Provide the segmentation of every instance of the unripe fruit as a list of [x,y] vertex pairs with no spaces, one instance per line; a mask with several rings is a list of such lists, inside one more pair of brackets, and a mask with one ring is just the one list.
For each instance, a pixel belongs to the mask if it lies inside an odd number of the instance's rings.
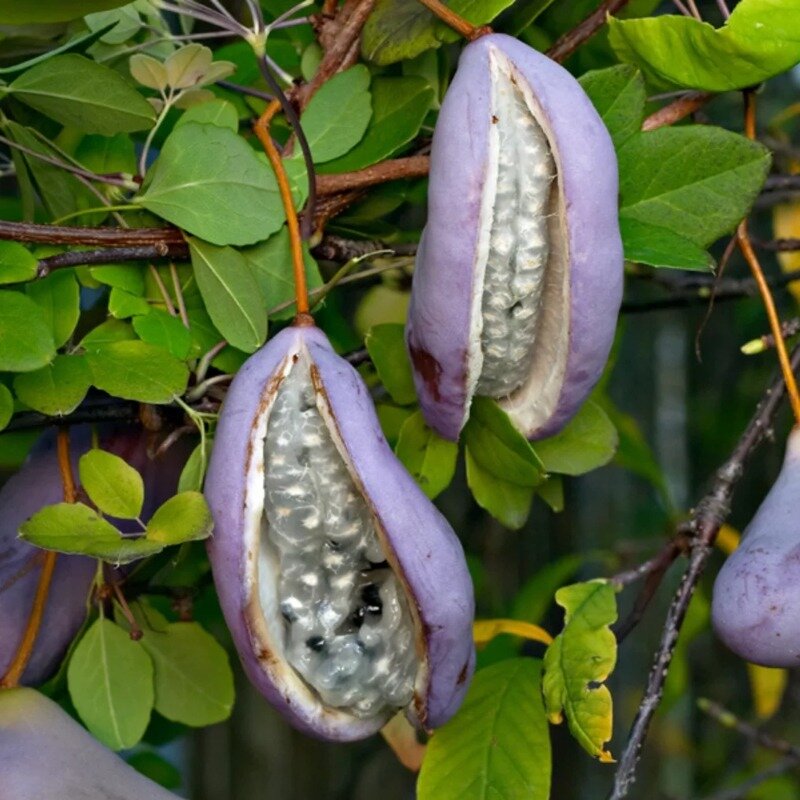
[[463,51],[457,71],[442,104],[433,139],[430,167],[428,220],[418,251],[407,330],[407,342],[421,405],[428,423],[446,438],[456,440],[468,416],[473,394],[495,397],[521,431],[529,438],[541,438],[558,432],[575,413],[600,376],[612,343],[622,291],[623,261],[617,214],[617,163],[611,138],[588,97],[574,78],[558,64],[511,37],[494,33],[470,43]]
[[206,482],[206,494],[216,525],[208,548],[221,605],[245,669],[255,686],[297,727],[321,738],[344,741],[362,738],[378,730],[402,707],[419,726],[436,727],[448,719],[460,704],[473,669],[474,653],[472,642],[473,594],[461,547],[451,528],[401,465],[385,441],[367,389],[353,368],[334,353],[323,332],[311,327],[291,327],[276,336],[241,368],[230,389],[222,410]]
[[727,560],[718,574],[714,585],[712,605],[712,623],[717,634],[730,649],[750,662],[773,667],[800,667],[800,428],[795,428],[789,436],[784,462],[778,478],[743,534],[741,544]]
[[99,743],[55,703],[40,693],[28,688],[0,689],[0,800],[134,800],[177,800],[177,796],[167,791],[136,771],[115,754]]
[[[49,431],[41,437],[20,469],[0,489],[0,675],[4,673],[15,653],[26,625],[39,578],[42,550],[18,538],[17,534],[21,524],[44,506],[63,501],[63,485],[57,457],[55,431]],[[25,685],[37,684],[46,679],[55,669],[86,616],[88,595],[96,570],[96,560],[86,557],[58,554],[43,618],[34,649],[21,680]],[[148,459],[146,435],[137,427],[107,427],[100,430],[99,446],[121,457],[142,473],[146,495],[141,518],[146,521],[159,505],[175,492],[181,466],[188,453],[182,441],[157,460]],[[82,425],[70,427],[70,451],[74,477],[77,482],[79,457],[91,447],[91,426]],[[122,532],[132,533],[139,529],[129,521],[119,521]]]

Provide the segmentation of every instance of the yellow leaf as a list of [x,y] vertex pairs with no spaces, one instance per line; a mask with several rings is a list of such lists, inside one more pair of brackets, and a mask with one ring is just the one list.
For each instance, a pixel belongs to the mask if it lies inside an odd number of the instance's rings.
[[[778,205],[773,208],[773,231],[775,238],[781,239],[786,238],[800,238],[800,201],[793,201],[788,203]],[[777,254],[778,261],[783,272],[788,273],[800,270],[800,252],[786,252]],[[787,286],[795,299],[800,303],[800,280],[792,283]]]
[[780,706],[787,683],[788,673],[786,669],[765,667],[747,662],[747,667],[753,699],[754,709],[759,720],[766,720],[772,717]]
[[406,718],[404,713],[400,712],[387,723],[381,730],[381,734],[394,752],[401,764],[414,773],[419,771],[426,751],[426,745],[421,743],[418,738],[417,731]]
[[540,626],[519,620],[506,619],[475,620],[473,631],[473,638],[478,647],[484,646],[496,636],[502,634],[510,634],[534,641],[542,642],[547,645],[551,644],[553,640],[551,635]]
[[729,525],[723,524],[720,529],[716,539],[716,545],[727,555],[732,554],[738,547],[741,535],[736,529]]

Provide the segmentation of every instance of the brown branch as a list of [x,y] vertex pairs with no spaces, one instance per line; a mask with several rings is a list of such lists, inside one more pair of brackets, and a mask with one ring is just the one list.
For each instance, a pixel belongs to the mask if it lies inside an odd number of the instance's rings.
[[162,259],[179,260],[185,260],[189,258],[189,252],[186,244],[176,245],[171,245],[162,242],[152,245],[107,248],[87,251],[69,251],[57,254],[40,260],[37,269],[37,278],[44,278],[53,270],[70,266],[114,263],[141,260],[149,261]]
[[[636,770],[652,719],[660,703],[670,663],[687,610],[711,552],[713,543],[720,528],[727,518],[735,486],[742,476],[745,464],[760,443],[769,436],[774,418],[786,394],[782,376],[778,375],[763,394],[754,414],[727,461],[717,471],[712,488],[697,505],[689,520],[681,528],[679,532],[691,537],[691,552],[688,565],[670,606],[643,697],[614,777],[614,785],[608,800],[621,800],[627,796],[635,780]],[[796,371],[800,365],[800,346],[792,352],[791,368]]]
[[355,258],[361,258],[377,251],[387,251],[396,256],[414,256],[417,250],[417,243],[388,244],[378,240],[351,240],[331,235],[326,235],[320,244],[313,248],[312,253],[318,259],[344,263]]
[[546,54],[555,61],[561,63],[599,30],[606,22],[608,17],[614,15],[626,5],[629,0],[604,0],[597,9],[588,16],[574,28],[563,35],[550,47]]
[[387,160],[354,172],[337,174],[321,175],[317,176],[317,190],[320,195],[328,195],[365,188],[394,180],[424,177],[428,174],[430,160],[428,156],[419,155],[402,158]]
[[71,227],[19,222],[0,221],[0,240],[34,243],[76,245],[93,245],[101,247],[159,245],[186,245],[180,229],[170,227],[154,228]]
[[800,251],[800,238],[782,238],[765,241],[761,241],[753,240],[753,244],[758,248],[777,252],[787,252]]
[[661,127],[671,125],[691,115],[715,97],[714,93],[704,92],[690,92],[677,100],[661,108],[646,118],[641,127],[641,131],[651,131]]

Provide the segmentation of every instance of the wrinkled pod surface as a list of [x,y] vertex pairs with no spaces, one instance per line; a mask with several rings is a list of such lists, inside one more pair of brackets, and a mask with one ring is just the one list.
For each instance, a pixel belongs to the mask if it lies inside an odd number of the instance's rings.
[[0,689],[0,800],[178,800],[176,796],[142,775],[97,741],[54,702],[32,688]]
[[[15,653],[26,625],[38,582],[41,562],[36,556],[44,552],[17,537],[20,525],[44,506],[63,501],[63,488],[56,450],[56,434],[54,430],[43,434],[34,446],[25,463],[0,489],[0,675],[5,672]],[[34,650],[21,680],[25,684],[37,684],[49,677],[56,668],[86,615],[88,593],[95,574],[96,560],[79,556],[58,554],[47,603]],[[104,427],[99,430],[99,446],[123,458],[142,473],[145,486],[145,502],[141,518],[146,521],[157,507],[175,492],[181,466],[188,454],[184,442],[170,449],[162,459],[148,459],[145,435],[138,428]],[[74,478],[78,480],[79,457],[91,447],[91,426],[81,425],[70,427],[70,450]],[[130,522],[117,521],[123,532],[134,532]]]
[[246,362],[235,378],[222,409],[205,487],[216,530],[208,545],[217,591],[244,668],[257,688],[296,728],[330,740],[354,740],[375,733],[401,708],[419,725],[436,728],[455,712],[467,688],[474,660],[471,630],[474,607],[472,589],[461,546],[451,528],[397,460],[383,437],[367,388],[353,368],[334,353],[323,333],[314,327],[292,327],[280,333]]
[[462,53],[456,73],[444,99],[434,133],[430,166],[427,222],[418,250],[406,336],[419,399],[427,421],[443,436],[457,440],[474,394],[494,397],[528,438],[542,438],[560,430],[584,401],[602,372],[612,343],[622,293],[623,261],[617,214],[617,163],[611,138],[591,102],[575,79],[558,64],[511,37],[494,33],[469,44]]
[[748,661],[772,667],[800,667],[800,429],[795,428],[789,436],[784,462],[779,476],[743,534],[741,544],[726,561],[715,580],[712,603],[712,622],[717,635],[734,652]]

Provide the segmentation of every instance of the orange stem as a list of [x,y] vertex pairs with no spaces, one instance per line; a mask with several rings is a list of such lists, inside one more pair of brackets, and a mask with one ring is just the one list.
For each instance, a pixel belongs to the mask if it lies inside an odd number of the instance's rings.
[[[737,230],[737,240],[744,257],[748,264],[759,289],[768,319],[784,380],[795,420],[800,425],[800,394],[791,365],[782,330],[782,326],[772,294],[750,240],[748,232],[747,219],[743,219]],[[755,94],[749,90],[745,95],[745,116],[744,121],[745,133],[748,139],[756,140]]]
[[[8,688],[17,687],[32,655],[44,615],[57,557],[57,553],[48,550],[44,555],[40,574],[32,606],[26,627],[14,657],[0,681],[0,687]],[[69,452],[69,435],[66,427],[59,430],[57,441],[57,457],[62,480],[64,500],[71,503],[76,501],[77,493],[71,467]]]
[[447,25],[452,28],[463,37],[470,41],[492,32],[492,29],[488,26],[476,26],[469,22],[449,8],[440,0],[419,0],[419,2],[427,8]]
[[272,119],[282,106],[277,98],[270,103],[254,125],[254,132],[261,143],[275,173],[283,205],[286,213],[290,242],[294,276],[297,317],[296,322],[307,324],[310,320],[308,295],[300,229],[297,215],[293,202],[288,178],[280,155],[269,133],[269,126]]

